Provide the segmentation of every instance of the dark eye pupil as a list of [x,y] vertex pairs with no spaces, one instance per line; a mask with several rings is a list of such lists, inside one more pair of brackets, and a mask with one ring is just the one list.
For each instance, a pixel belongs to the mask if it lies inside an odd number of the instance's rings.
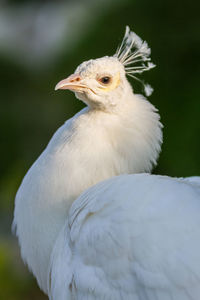
[[110,82],[110,77],[106,77],[108,76],[101,78],[101,82],[105,84]]

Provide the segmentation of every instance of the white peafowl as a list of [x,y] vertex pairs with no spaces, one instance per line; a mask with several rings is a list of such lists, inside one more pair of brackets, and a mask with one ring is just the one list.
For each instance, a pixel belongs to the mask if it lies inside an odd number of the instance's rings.
[[[41,289],[53,300],[200,300],[200,178],[178,179],[139,173],[150,172],[157,160],[162,142],[162,128],[156,108],[142,96],[134,93],[125,75],[139,79],[134,75],[150,69],[155,66],[150,62],[150,50],[147,44],[127,28],[121,45],[114,56],[108,56],[82,63],[72,75],[57,84],[56,89],[68,89],[74,91],[77,98],[85,102],[87,106],[62,126],[54,135],[47,147],[25,176],[16,196],[13,227],[15,227],[21,248],[22,257],[36,278]],[[147,96],[152,90],[150,86],[142,82]]]

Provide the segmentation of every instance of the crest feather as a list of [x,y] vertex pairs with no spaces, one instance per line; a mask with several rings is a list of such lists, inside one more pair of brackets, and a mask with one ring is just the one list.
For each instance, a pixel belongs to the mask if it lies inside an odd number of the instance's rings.
[[155,67],[155,65],[151,62],[150,53],[151,55],[151,50],[148,46],[147,42],[142,40],[139,36],[132,31],[130,29],[127,25],[126,27],[126,31],[121,44],[118,48],[115,54],[115,55],[118,59],[124,66],[127,75],[130,76],[140,82],[143,86],[145,94],[148,96],[153,92],[153,88],[148,84],[146,84],[141,80],[134,75],[135,74],[140,74],[151,69]]

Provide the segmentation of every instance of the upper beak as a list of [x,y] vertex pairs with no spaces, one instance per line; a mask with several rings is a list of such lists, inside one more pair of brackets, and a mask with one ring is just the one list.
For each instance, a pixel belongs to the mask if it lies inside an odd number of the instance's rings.
[[81,88],[86,88],[86,86],[82,84],[81,83],[82,78],[77,74],[73,74],[71,75],[65,79],[60,81],[55,87],[55,90],[62,89],[68,89],[74,91],[80,91],[83,89]]

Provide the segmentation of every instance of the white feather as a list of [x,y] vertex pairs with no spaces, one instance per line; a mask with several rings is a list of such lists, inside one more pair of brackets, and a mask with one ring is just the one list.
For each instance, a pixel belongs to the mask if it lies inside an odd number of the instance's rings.
[[[127,25],[124,37],[120,46],[117,50],[116,54],[115,55],[124,66],[127,75],[131,76],[133,78],[143,84],[144,90],[144,92],[146,96],[150,96],[153,92],[153,88],[148,84],[146,84],[141,80],[134,75],[136,74],[140,74],[151,69],[155,67],[156,66],[152,63],[150,58],[151,50],[148,46],[147,42],[142,40],[139,36],[132,31],[130,31],[130,29]],[[140,65],[135,65],[135,64],[139,64]]]
[[118,112],[111,113],[93,110],[86,108],[69,120],[56,132],[45,150],[27,173],[17,193],[15,205],[14,223],[21,247],[22,257],[36,277],[40,287],[47,293],[47,271],[51,252],[57,237],[66,219],[71,204],[84,190],[102,180],[124,173],[149,172],[156,163],[162,140],[161,124],[155,109],[149,102],[137,95],[132,94],[131,89],[127,98],[122,100],[123,105]]
[[[158,157],[162,140],[162,128],[157,111],[142,95],[135,95],[126,79],[124,65],[128,65],[140,58],[149,63],[150,50],[145,42],[127,28],[123,43],[116,57],[106,57],[82,63],[76,70],[74,78],[78,79],[79,89],[75,95],[89,105],[59,128],[44,151],[27,173],[16,195],[14,219],[13,223],[20,243],[22,256],[37,279],[39,285],[51,300],[119,300],[198,300],[200,281],[200,217],[200,178],[179,179],[142,174],[113,177],[120,174],[150,172]],[[102,85],[98,79],[105,75],[111,77],[110,86]],[[131,53],[133,45],[137,48],[136,52]],[[127,73],[133,74],[135,69],[131,68]],[[150,86],[145,88],[150,94]],[[152,68],[151,63],[146,68]],[[75,84],[70,80],[70,86]]]
[[[200,187],[183,180],[166,177],[144,174],[138,175],[123,175],[100,183],[84,192],[72,205],[69,214],[69,218],[63,228],[52,253],[51,262],[51,283],[49,287],[49,292],[53,300],[75,299],[80,300],[90,299],[109,300],[128,299],[151,300],[198,300],[197,295],[200,295],[200,220],[199,216],[200,208]],[[71,282],[62,279],[67,275]],[[71,290],[72,282],[74,286]],[[58,261],[62,261],[62,265]]]

